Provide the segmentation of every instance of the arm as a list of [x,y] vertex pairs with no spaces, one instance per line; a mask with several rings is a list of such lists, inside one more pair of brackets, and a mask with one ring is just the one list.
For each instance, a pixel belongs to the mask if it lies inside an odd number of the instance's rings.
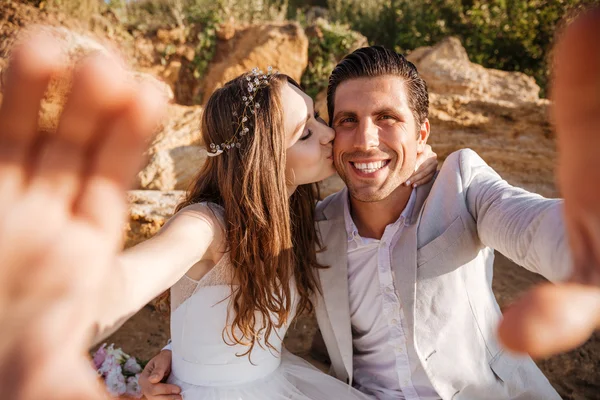
[[600,144],[600,51],[597,40],[600,35],[600,8],[596,7],[582,14],[558,36],[557,44],[553,52],[553,78],[551,90],[555,103],[552,108],[559,148],[558,178],[565,197],[565,219],[573,256],[574,272],[570,283],[558,285],[538,285],[506,313],[500,328],[500,336],[505,346],[514,351],[527,352],[536,357],[547,357],[553,354],[570,350],[584,343],[594,331],[600,329],[600,186],[600,166],[598,155]]
[[497,250],[518,264],[533,272],[540,274],[552,281],[568,279],[571,271],[571,262],[562,213],[563,207],[562,200],[545,198],[508,184],[474,152],[470,150],[465,150],[458,153],[460,169],[466,196],[468,210],[476,222],[479,237],[483,244]]
[[195,278],[203,276],[209,270],[218,254],[213,243],[220,244],[221,230],[214,216],[208,207],[198,204],[187,207],[172,217],[154,237],[136,246],[125,251],[118,257],[114,275],[106,285],[106,296],[102,298],[97,322],[99,331],[96,336],[95,342],[102,340],[117,329],[130,317],[154,298],[169,288],[193,267]]

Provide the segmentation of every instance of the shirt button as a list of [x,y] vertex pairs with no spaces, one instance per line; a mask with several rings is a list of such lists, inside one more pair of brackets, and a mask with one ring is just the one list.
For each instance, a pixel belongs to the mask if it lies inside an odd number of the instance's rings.
[[390,287],[386,287],[385,292],[388,293],[392,293],[393,291],[394,290]]
[[396,325],[398,322],[398,320],[396,319],[392,319],[391,322],[392,324]]

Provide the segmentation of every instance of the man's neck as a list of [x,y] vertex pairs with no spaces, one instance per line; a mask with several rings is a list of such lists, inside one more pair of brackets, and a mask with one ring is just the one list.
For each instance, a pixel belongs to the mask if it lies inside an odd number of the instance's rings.
[[408,203],[413,189],[410,187],[400,186],[387,197],[379,201],[371,202],[361,202],[350,196],[351,215],[361,237],[379,239],[383,236],[386,226],[397,221]]

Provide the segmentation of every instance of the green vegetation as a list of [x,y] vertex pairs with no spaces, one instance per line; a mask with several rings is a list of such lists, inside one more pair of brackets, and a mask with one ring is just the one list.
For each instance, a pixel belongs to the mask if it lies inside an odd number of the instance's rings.
[[346,23],[366,36],[372,44],[381,44],[401,52],[409,51],[418,47],[432,45],[451,35],[460,38],[471,60],[490,68],[523,72],[534,77],[544,92],[548,77],[548,56],[556,30],[565,18],[586,6],[593,4],[600,4],[600,0],[348,0],[328,0],[332,19]]
[[338,61],[342,59],[345,55],[357,48],[357,45],[366,45],[363,36],[347,27],[349,26],[336,23],[329,23],[326,19],[318,18],[308,31],[309,35],[309,65],[302,77],[302,84],[310,96],[314,98],[318,93],[327,87],[328,77]]
[[[186,29],[189,42],[197,44],[196,59],[192,62],[196,77],[202,75],[214,53],[216,42],[216,28],[219,23],[232,19],[242,23],[289,19],[297,20],[306,27],[318,25],[323,36],[310,36],[310,65],[302,82],[314,92],[325,85],[328,73],[341,56],[351,49],[355,31],[367,37],[370,44],[379,44],[404,52],[423,46],[433,45],[450,34],[460,38],[472,61],[493,68],[523,72],[534,77],[544,91],[548,76],[548,55],[556,30],[566,17],[590,4],[600,4],[600,0],[304,0],[110,0],[105,5],[103,0],[29,0],[33,3],[55,4],[62,9],[81,13],[82,1],[90,11],[100,6],[109,7],[122,22],[133,29],[150,32],[160,27],[181,27]],[[329,22],[318,20],[318,16],[325,17]]]

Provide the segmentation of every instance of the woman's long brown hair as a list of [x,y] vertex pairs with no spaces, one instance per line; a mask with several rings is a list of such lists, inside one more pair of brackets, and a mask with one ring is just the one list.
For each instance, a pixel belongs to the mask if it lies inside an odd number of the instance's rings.
[[[321,268],[316,259],[315,245],[319,245],[314,223],[314,209],[318,193],[317,184],[300,185],[290,198],[286,186],[286,136],[280,92],[284,84],[300,85],[284,74],[274,74],[269,79],[269,85],[260,89],[255,96],[261,107],[251,118],[253,128],[244,137],[237,133],[241,147],[228,150],[215,157],[209,157],[177,211],[191,204],[202,202],[211,202],[221,205],[224,209],[227,248],[233,268],[232,295],[232,307],[235,314],[231,329],[225,328],[224,333],[236,344],[246,345],[249,349],[240,356],[249,354],[257,343],[262,346],[257,337],[264,335],[265,345],[274,350],[268,339],[273,330],[287,323],[294,307],[290,285],[295,284],[299,300],[296,312],[312,311],[311,295],[318,290],[316,268]],[[247,95],[246,74],[229,82],[210,97],[203,114],[201,127],[204,143],[224,144],[239,130],[237,115],[242,115],[244,108],[243,96]]]

